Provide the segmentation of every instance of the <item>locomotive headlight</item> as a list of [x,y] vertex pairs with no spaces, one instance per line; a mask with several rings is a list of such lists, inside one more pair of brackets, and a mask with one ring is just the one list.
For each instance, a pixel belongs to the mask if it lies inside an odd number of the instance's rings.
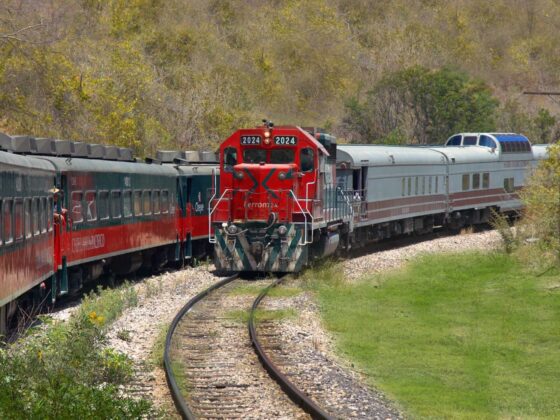
[[286,178],[286,173],[282,171],[282,172],[279,173],[278,178],[281,180],[285,180]]
[[240,180],[241,180],[245,177],[244,176],[243,172],[235,171],[234,173],[234,177]]
[[269,138],[270,136],[270,130],[269,132],[268,130],[264,132],[264,136],[265,138]]
[[288,230],[286,226],[282,225],[278,227],[278,233],[283,236],[286,235]]
[[237,226],[233,224],[232,224],[227,228],[227,232],[232,235],[236,234],[238,230]]

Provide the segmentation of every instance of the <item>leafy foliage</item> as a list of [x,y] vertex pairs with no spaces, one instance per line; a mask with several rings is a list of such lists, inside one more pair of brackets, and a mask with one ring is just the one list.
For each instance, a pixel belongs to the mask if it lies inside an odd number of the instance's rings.
[[125,355],[105,347],[105,326],[125,308],[134,303],[134,295],[130,286],[120,290],[105,291],[100,295],[90,295],[77,312],[67,323],[52,323],[47,329],[35,331],[15,344],[5,349],[0,349],[0,418],[20,418],[68,419],[75,418],[94,419],[101,418],[133,419],[156,415],[149,402],[123,396],[121,388],[131,380],[132,364]]
[[[451,130],[494,127],[505,132],[514,126],[542,142],[554,141],[559,137],[558,104],[548,99],[520,96],[520,91],[537,86],[552,89],[560,83],[560,47],[556,36],[560,5],[554,0],[511,0],[481,1],[399,0],[379,2],[364,0],[307,0],[243,2],[234,0],[131,0],[105,0],[59,1],[7,0],[0,5],[0,130],[15,134],[28,134],[131,146],[141,154],[152,154],[158,148],[198,149],[212,147],[240,126],[253,125],[266,116],[277,123],[324,126],[348,140],[383,138],[394,143],[438,141]],[[399,94],[417,100],[435,93],[434,99],[398,119],[378,122],[384,129],[371,131],[371,90],[384,102],[393,82],[399,86]],[[504,104],[496,110],[493,102],[485,99],[490,90]],[[417,89],[404,90],[407,79],[421,82]],[[348,108],[351,112],[352,124],[342,124]],[[457,97],[442,101],[444,93],[457,93]],[[491,114],[487,119],[480,114],[485,106]],[[397,104],[385,103],[387,111]],[[448,102],[456,107],[442,108]]]
[[495,114],[498,103],[493,97],[488,87],[482,82],[471,79],[463,73],[446,68],[434,71],[421,67],[413,67],[389,75],[383,79],[368,93],[365,103],[360,103],[355,100],[349,103],[349,112],[346,122],[350,128],[359,133],[359,141],[368,143],[376,140],[391,143],[401,143],[405,138],[411,143],[429,144],[442,142],[453,133],[463,131],[493,131],[495,127]]

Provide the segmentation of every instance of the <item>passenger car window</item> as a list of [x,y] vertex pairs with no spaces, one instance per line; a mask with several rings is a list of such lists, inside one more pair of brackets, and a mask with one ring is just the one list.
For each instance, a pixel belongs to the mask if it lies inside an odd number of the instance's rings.
[[143,193],[143,214],[146,215],[150,215],[152,211],[151,206],[151,198],[152,192],[146,189]]
[[490,137],[486,135],[481,135],[479,139],[479,145],[482,146],[493,148],[496,148],[496,144],[494,140]]
[[47,206],[47,220],[48,230],[49,232],[53,230],[53,209],[54,205],[53,198],[49,197],[47,201],[48,201]]
[[461,143],[461,135],[455,135],[457,136],[452,136],[448,141],[446,145],[449,146],[459,146]]
[[462,190],[465,191],[470,189],[470,175],[468,174],[464,174],[462,177]]
[[266,162],[266,150],[260,149],[245,149],[243,152],[243,161],[246,163],[255,163]]
[[480,188],[480,174],[476,173],[477,174],[473,174],[472,178],[472,187],[473,189],[477,189]]
[[105,220],[109,218],[109,195],[108,191],[100,191],[98,195],[98,201],[97,206],[98,216],[100,220]]
[[97,220],[97,211],[96,192],[94,191],[87,191],[85,195],[85,199],[86,221],[93,221]]
[[[71,210],[73,223],[76,224],[83,222],[83,210],[82,205],[83,193],[78,191],[71,194]],[[33,216],[35,219],[35,214]]]
[[38,235],[40,232],[40,227],[39,222],[40,218],[39,211],[39,199],[37,198],[33,198],[32,201],[32,230],[34,235]]
[[112,218],[121,218],[121,192],[119,191],[112,191],[111,194],[111,214]]
[[13,235],[12,212],[12,200],[3,200],[3,207],[2,211],[3,215],[2,219],[3,223],[3,233],[4,243],[9,244],[13,242]]
[[134,215],[137,216],[141,216],[142,214],[142,191],[138,190],[134,190]]
[[153,192],[153,213],[156,214],[160,214],[160,191],[156,190],[154,191]]
[[126,219],[126,217],[131,217],[132,215],[132,191],[130,190],[125,190],[123,193],[123,215]]
[[168,213],[169,209],[169,191],[167,190],[163,190],[161,194],[161,210],[163,214]]
[[27,198],[26,198],[24,202],[24,234],[26,238],[28,238],[32,236],[31,225],[31,199]]
[[482,186],[484,188],[489,188],[489,173],[487,172],[485,173],[483,173]]
[[509,193],[515,192],[514,191],[515,187],[514,186],[514,178],[512,177],[510,178],[505,178],[504,181],[504,190]]
[[14,210],[15,218],[15,240],[19,240],[23,238],[23,224],[24,220],[23,213],[23,203],[22,199],[17,199],[15,202],[15,212]]
[[463,140],[463,144],[464,146],[471,145],[476,145],[477,141],[477,137],[475,136],[465,136]]
[[47,219],[48,215],[47,210],[47,200],[45,197],[41,197],[40,200],[40,225],[41,233],[46,233],[47,231]]
[[300,161],[301,171],[304,172],[310,172],[314,170],[314,153],[313,149],[309,148],[305,148],[300,150]]

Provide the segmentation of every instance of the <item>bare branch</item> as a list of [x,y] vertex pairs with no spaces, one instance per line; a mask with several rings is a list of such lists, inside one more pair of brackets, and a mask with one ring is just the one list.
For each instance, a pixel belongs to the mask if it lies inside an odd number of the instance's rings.
[[13,40],[21,42],[32,42],[30,41],[20,37],[19,35],[24,34],[24,33],[35,29],[44,26],[43,22],[40,22],[40,23],[32,25],[27,26],[19,29],[13,32],[9,33],[0,34],[0,41],[1,39],[8,40]]

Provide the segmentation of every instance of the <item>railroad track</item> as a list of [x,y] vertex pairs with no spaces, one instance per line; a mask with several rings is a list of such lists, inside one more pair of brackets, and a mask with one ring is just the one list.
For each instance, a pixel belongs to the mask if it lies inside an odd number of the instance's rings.
[[245,294],[237,295],[233,293],[237,287],[248,284],[234,276],[222,280],[189,301],[175,317],[167,334],[164,355],[164,366],[170,390],[178,410],[183,418],[290,418],[299,419],[310,418],[306,412],[293,403],[262,367],[247,335],[245,320],[235,319],[238,314],[241,318],[248,313],[254,296]]
[[[246,283],[231,277],[218,283],[194,298],[178,313],[168,333],[164,358],[165,369],[169,385],[178,410],[183,418],[313,418],[317,419],[348,418],[396,419],[401,417],[380,394],[367,388],[354,377],[324,356],[321,352],[302,349],[301,343],[289,342],[291,334],[282,329],[283,322],[265,317],[259,321],[258,311],[269,312],[280,307],[274,297],[267,297],[265,310],[260,308],[268,292],[282,282],[284,278],[269,282],[254,301],[252,296],[234,294],[235,288]],[[247,311],[251,307],[248,321],[249,337],[244,322],[234,321],[227,314],[233,310]],[[291,306],[295,302],[281,298],[285,305]]]

